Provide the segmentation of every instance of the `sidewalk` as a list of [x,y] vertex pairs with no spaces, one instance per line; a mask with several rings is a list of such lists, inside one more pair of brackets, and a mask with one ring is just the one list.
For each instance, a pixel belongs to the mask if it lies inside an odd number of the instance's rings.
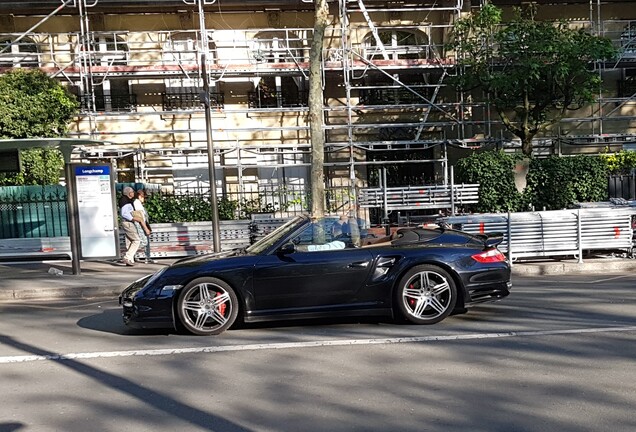
[[[107,262],[81,262],[81,275],[73,275],[71,261],[13,263],[7,264],[0,262],[0,301],[23,300],[44,300],[56,298],[116,298],[127,285],[141,277],[155,272],[163,266],[170,265],[176,259],[162,259],[153,264],[138,263],[133,267],[122,266]],[[525,261],[513,264],[513,284],[516,276],[579,274],[602,274],[636,272],[636,259],[628,259],[600,256],[586,259],[580,264],[575,260],[546,260]],[[62,270],[62,275],[48,273],[51,269]]]
[[[176,259],[164,259],[152,264],[138,263],[133,267],[128,267],[106,261],[84,261],[80,263],[81,275],[72,275],[72,261],[29,262],[8,264],[0,262],[0,301],[21,300],[31,299],[36,300],[43,300],[55,298],[83,298],[110,297],[116,299],[126,286],[145,275],[153,273],[164,266],[170,265]],[[61,275],[53,274],[55,270],[63,271]]]

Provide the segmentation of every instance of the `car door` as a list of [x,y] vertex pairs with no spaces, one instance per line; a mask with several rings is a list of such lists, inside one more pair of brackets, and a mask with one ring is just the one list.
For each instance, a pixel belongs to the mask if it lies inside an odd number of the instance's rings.
[[347,249],[309,252],[299,251],[288,254],[275,253],[263,257],[255,266],[253,276],[253,290],[255,310],[270,310],[273,314],[277,309],[296,308],[317,308],[340,305],[353,305],[357,302],[358,294],[364,287],[372,265],[372,255],[367,249],[351,248]]

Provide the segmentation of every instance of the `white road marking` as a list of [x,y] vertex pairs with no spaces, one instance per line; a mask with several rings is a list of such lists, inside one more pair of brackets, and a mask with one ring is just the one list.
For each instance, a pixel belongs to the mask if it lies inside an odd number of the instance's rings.
[[120,357],[147,356],[154,356],[199,353],[216,353],[223,352],[290,349],[339,346],[411,343],[501,338],[508,337],[526,337],[537,336],[613,332],[623,332],[636,331],[636,326],[628,326],[624,327],[591,328],[562,330],[516,331],[508,332],[459,335],[368,339],[357,339],[307,342],[285,343],[257,344],[187,348],[117,351],[106,352],[76,353],[49,355],[38,355],[8,356],[0,357],[0,364],[33,362],[38,361],[65,361],[69,360]]

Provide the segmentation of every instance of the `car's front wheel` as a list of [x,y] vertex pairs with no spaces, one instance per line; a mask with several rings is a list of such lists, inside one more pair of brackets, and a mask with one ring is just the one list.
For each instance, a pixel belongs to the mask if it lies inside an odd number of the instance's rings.
[[440,322],[450,314],[455,306],[457,299],[457,290],[453,278],[442,268],[432,265],[420,265],[413,268],[404,275],[399,282],[397,293],[397,305],[402,315],[409,321],[416,324],[432,324]]
[[185,330],[191,333],[199,335],[218,335],[230,327],[236,319],[239,307],[237,297],[233,289],[224,281],[214,278],[199,278],[185,286],[179,298],[177,308],[180,322]]

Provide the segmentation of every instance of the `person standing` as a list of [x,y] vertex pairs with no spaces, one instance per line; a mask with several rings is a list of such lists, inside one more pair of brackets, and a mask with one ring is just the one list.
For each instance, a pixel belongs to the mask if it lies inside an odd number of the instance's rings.
[[134,266],[134,257],[140,245],[141,241],[135,225],[135,221],[143,224],[143,227],[147,230],[145,223],[142,218],[133,215],[134,208],[133,204],[135,195],[135,190],[131,187],[128,186],[123,188],[123,194],[119,202],[120,206],[121,225],[125,236],[126,251],[121,262],[127,266]]
[[140,246],[144,248],[145,254],[145,263],[151,263],[155,262],[150,257],[150,235],[152,231],[149,222],[148,214],[144,206],[146,194],[142,188],[136,191],[136,198],[133,203],[134,210],[143,216],[145,227],[139,222],[135,222],[136,228],[141,241]]

